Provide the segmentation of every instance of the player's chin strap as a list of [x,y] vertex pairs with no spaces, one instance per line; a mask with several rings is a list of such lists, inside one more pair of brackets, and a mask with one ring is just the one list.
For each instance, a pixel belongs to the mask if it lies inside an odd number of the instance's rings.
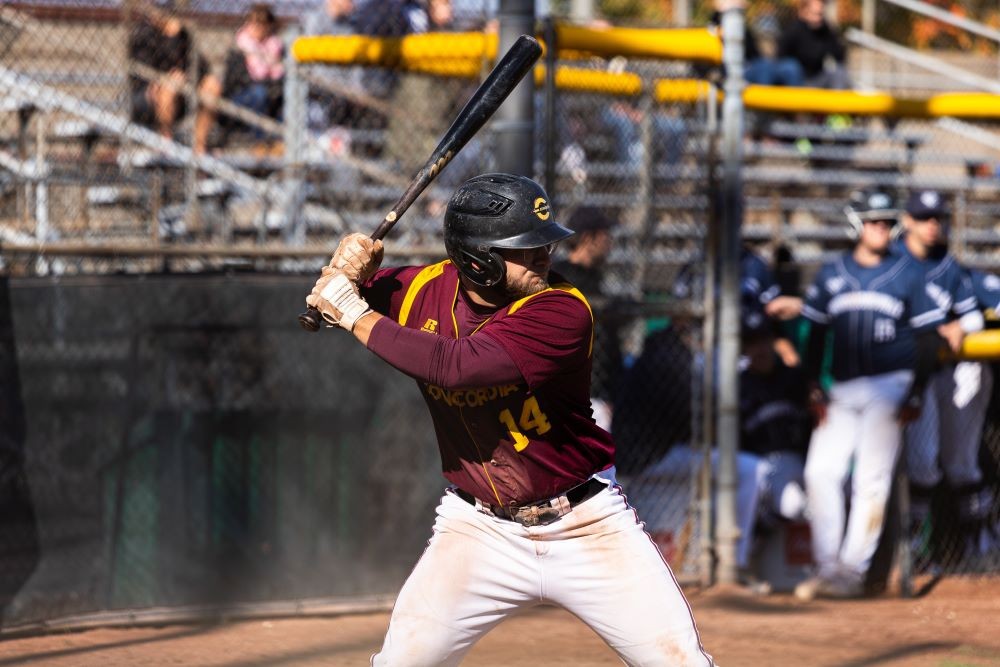
[[355,286],[343,272],[337,272],[320,293],[320,297],[329,303],[336,312],[320,307],[323,319],[331,326],[338,326],[348,331],[352,331],[357,321],[362,317],[372,311],[366,301],[359,295]]

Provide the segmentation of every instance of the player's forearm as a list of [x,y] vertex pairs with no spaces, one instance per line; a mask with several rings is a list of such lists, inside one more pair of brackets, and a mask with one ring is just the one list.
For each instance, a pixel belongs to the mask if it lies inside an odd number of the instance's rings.
[[356,325],[354,333],[372,352],[399,370],[416,379],[446,388],[469,388],[521,382],[524,378],[506,351],[488,335],[455,339],[404,327],[389,319],[372,314],[364,317]]

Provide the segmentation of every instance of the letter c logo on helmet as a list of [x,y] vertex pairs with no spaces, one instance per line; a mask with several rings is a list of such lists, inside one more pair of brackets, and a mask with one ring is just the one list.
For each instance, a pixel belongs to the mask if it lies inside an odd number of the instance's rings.
[[535,199],[533,209],[533,211],[538,218],[544,221],[549,219],[550,215],[550,210],[547,202],[544,198],[540,197]]

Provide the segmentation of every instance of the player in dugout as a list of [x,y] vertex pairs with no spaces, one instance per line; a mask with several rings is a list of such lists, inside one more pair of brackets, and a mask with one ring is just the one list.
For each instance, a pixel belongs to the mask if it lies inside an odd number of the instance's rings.
[[445,477],[450,483],[439,503],[431,540],[397,597],[381,651],[372,657],[372,665],[456,665],[486,632],[517,612],[546,603],[559,605],[582,619],[629,665],[711,665],[680,587],[614,478],[614,441],[594,420],[589,406],[594,318],[584,295],[550,269],[553,246],[573,233],[558,223],[543,187],[526,177],[487,173],[464,182],[449,199],[443,225],[448,259],[433,265],[379,269],[383,246],[360,233],[345,236],[305,303],[318,309],[327,323],[348,331],[376,355],[417,381],[434,423]]
[[[910,256],[890,254],[891,234],[900,216],[893,197],[884,191],[856,191],[845,211],[856,240],[854,248],[823,267],[808,290],[802,313],[811,323],[805,367],[811,386],[809,400],[817,422],[808,447],[805,476],[816,576],[798,585],[795,596],[807,600],[819,596],[842,598],[864,595],[868,573],[882,529],[901,438],[901,427],[919,416],[922,396],[936,358],[939,339],[935,328],[944,321],[944,314],[934,302],[922,272]],[[832,331],[832,385],[827,396],[818,382],[828,328]],[[844,487],[849,478],[851,482],[850,510],[848,515]]]

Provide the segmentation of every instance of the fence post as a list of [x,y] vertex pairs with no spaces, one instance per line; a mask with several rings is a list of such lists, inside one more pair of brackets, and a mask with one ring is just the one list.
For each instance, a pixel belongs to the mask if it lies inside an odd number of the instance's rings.
[[[284,118],[283,127],[284,157],[282,205],[283,232],[284,240],[291,245],[301,245],[305,239],[305,223],[302,211],[305,190],[303,181],[304,167],[304,138],[308,122],[307,114],[308,102],[308,87],[300,75],[299,65],[288,48],[285,59],[285,74],[283,95],[284,101]],[[285,42],[291,44],[299,35],[298,28],[290,27],[287,32]]]
[[699,573],[702,586],[711,585],[713,577],[712,498],[712,467],[711,452],[716,443],[715,406],[715,369],[717,362],[717,310],[716,306],[719,232],[721,221],[720,191],[718,180],[719,149],[718,144],[719,121],[717,106],[719,88],[712,82],[706,107],[707,191],[709,195],[709,212],[705,236],[703,293],[702,348],[704,360],[700,381],[701,459],[697,473],[698,500],[701,542],[700,549]]
[[547,192],[552,196],[556,189],[556,175],[555,171],[557,143],[556,112],[555,108],[557,97],[555,85],[555,72],[557,65],[557,41],[558,37],[554,17],[550,14],[545,17],[543,24],[543,38],[546,50],[545,59],[544,104],[544,132],[542,136],[542,144],[544,148],[543,165],[543,184]]
[[[492,126],[497,139],[496,146],[497,171],[512,173],[530,177],[534,175],[534,78],[529,75],[524,78],[498,110]],[[534,35],[534,0],[500,0],[499,11],[500,30],[498,59],[512,46],[521,34]]]
[[739,381],[738,360],[740,351],[739,284],[742,208],[742,169],[744,19],[742,8],[730,5],[722,14],[723,59],[726,70],[722,123],[722,148],[723,170],[722,195],[722,223],[719,229],[719,266],[720,286],[718,338],[719,342],[717,431],[719,454],[717,478],[717,542],[718,564],[717,580],[721,583],[734,583],[737,579],[736,546],[739,534],[736,518],[736,462],[739,433]]

